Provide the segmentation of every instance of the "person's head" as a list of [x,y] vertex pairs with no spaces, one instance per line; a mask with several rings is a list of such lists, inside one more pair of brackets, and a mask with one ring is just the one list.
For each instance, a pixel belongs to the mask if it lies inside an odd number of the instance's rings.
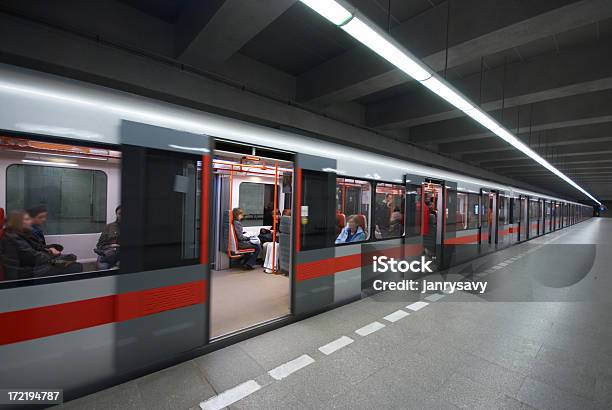
[[22,233],[31,229],[32,223],[32,219],[28,212],[22,210],[10,212],[7,218],[6,226],[8,231],[18,233]]
[[233,215],[233,219],[236,220],[240,221],[243,219],[244,215],[244,211],[240,208],[234,208],[232,211]]
[[356,231],[360,226],[363,230],[364,229],[362,225],[361,227],[361,222],[360,218],[356,215],[351,215],[347,220],[347,225],[351,231]]
[[121,220],[121,205],[118,205],[115,210],[116,218],[117,222],[120,222]]
[[386,194],[385,198],[385,202],[389,205],[393,203],[393,195],[391,194]]
[[46,205],[39,205],[26,210],[32,220],[32,224],[41,226],[45,223],[48,217],[48,211]]
[[284,210],[283,208],[282,215],[285,216],[291,216],[291,209],[289,208],[285,208]]

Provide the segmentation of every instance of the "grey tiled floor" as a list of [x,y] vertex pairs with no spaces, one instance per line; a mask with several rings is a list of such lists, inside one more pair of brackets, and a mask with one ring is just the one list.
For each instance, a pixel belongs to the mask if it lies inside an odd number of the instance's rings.
[[[394,323],[385,322],[382,317],[406,306],[407,301],[390,294],[380,294],[259,336],[179,365],[66,404],[64,408],[93,409],[197,409],[200,402],[250,379],[257,380],[262,389],[231,405],[231,409],[301,409],[314,408],[381,409],[385,408],[410,409],[432,408],[569,409],[612,408],[612,297],[612,219],[595,219],[482,258],[477,263],[489,267],[530,250],[522,257],[488,275],[496,285],[496,302],[465,293],[449,295]],[[316,362],[279,381],[273,380],[266,371],[304,354],[310,355]],[[318,352],[317,348],[343,335],[351,337],[355,342],[328,356]],[[365,337],[358,336],[353,331],[375,320],[385,324],[385,328]],[[576,266],[559,258],[585,259],[589,274],[574,278]],[[552,286],[557,279],[576,283]],[[512,293],[518,289],[522,297],[512,300]]]

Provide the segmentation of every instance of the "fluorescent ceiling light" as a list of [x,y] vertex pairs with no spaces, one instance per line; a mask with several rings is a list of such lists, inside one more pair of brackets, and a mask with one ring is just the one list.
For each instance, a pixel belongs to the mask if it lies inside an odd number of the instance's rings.
[[34,160],[24,159],[20,162],[31,164],[57,166],[78,167],[79,165],[75,163],[61,162],[46,161],[38,160]]
[[444,79],[440,78],[430,69],[423,65],[421,61],[393,41],[387,34],[379,29],[365,18],[356,16],[350,12],[339,2],[332,0],[300,0],[305,4],[339,27],[380,56],[411,77],[418,81],[424,86],[495,134],[552,172],[601,206],[601,202],[547,161],[529,147],[480,108],[476,106],[466,97],[456,90]]
[[203,153],[208,153],[211,151],[207,148],[182,146],[174,144],[168,144],[169,147],[174,149],[190,151],[198,152]]
[[352,13],[351,13],[342,6],[333,0],[302,0],[302,2],[334,24],[339,26],[345,23],[353,17]]
[[475,109],[474,105],[472,104],[465,98],[434,76],[432,76],[429,78],[419,82],[423,85],[442,98],[460,110],[465,112]]
[[413,78],[419,81],[426,80],[432,76],[428,69],[424,67],[414,59],[409,56],[398,47],[385,38],[370,26],[358,18],[354,17],[348,22],[340,27],[353,37],[398,68]]

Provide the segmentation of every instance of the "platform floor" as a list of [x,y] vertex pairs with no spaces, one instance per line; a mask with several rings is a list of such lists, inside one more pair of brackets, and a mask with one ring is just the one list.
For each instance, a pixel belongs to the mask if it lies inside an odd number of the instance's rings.
[[[490,280],[495,289],[490,299],[464,293],[429,295],[418,304],[398,298],[396,293],[388,292],[356,302],[164,370],[66,404],[63,408],[92,409],[191,409],[227,406],[232,409],[291,409],[326,408],[367,409],[477,408],[492,409],[608,409],[612,407],[612,270],[612,219],[593,219],[564,230],[507,249],[452,269],[447,275],[472,275]],[[327,356],[318,349],[326,345],[325,352],[338,349]],[[354,342],[342,347],[348,336]]]

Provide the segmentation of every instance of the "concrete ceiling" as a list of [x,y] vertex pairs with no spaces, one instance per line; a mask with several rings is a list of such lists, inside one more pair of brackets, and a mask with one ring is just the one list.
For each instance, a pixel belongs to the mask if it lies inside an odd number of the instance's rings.
[[[247,116],[349,142],[353,133],[374,136],[381,150],[416,158],[429,158],[435,164],[490,178],[499,175],[528,187],[533,187],[575,199],[585,199],[577,191],[458,112],[296,0],[109,0],[104,2],[0,0],[0,61],[40,68],[107,85],[111,83],[135,92],[158,89],[159,85],[144,82],[135,71],[131,76],[125,52],[138,53],[141,59],[150,59],[150,68],[164,61],[175,69],[189,69],[189,78],[203,73],[289,106],[284,117],[260,110],[222,96],[205,102]],[[514,132],[530,146],[600,199],[612,200],[612,52],[612,2],[608,0],[348,0],[431,67]],[[37,49],[34,41],[23,40],[20,48],[8,39],[44,37],[47,50]],[[180,94],[178,84],[174,96],[182,103],[198,106],[196,97]],[[68,52],[82,47],[89,60],[82,62]],[[98,50],[91,41],[102,41],[120,51]],[[93,61],[107,57],[102,66],[93,67]]]

